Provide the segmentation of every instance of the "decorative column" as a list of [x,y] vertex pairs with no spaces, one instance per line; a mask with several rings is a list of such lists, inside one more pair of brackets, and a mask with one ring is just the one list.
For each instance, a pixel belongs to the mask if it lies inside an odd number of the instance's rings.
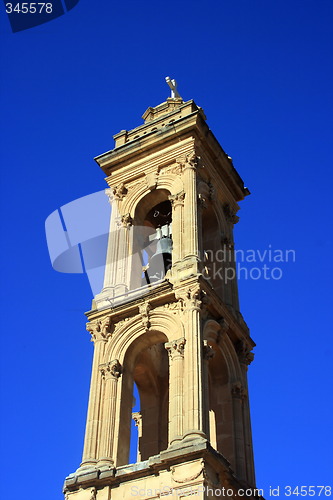
[[193,257],[197,260],[199,255],[198,242],[198,226],[197,203],[197,181],[196,177],[197,159],[194,151],[189,155],[188,155],[183,174],[184,180],[184,188],[186,195],[184,203],[184,219],[186,226],[184,233],[184,257]]
[[233,384],[232,389],[234,424],[235,447],[236,455],[236,469],[237,477],[242,480],[246,480],[246,465],[245,454],[244,437],[243,414],[243,401],[246,396],[246,392],[243,386],[240,382],[236,382],[238,383]]
[[239,218],[236,214],[236,210],[232,209],[228,203],[223,205],[223,210],[226,220],[228,224],[229,231],[229,235],[226,235],[223,242],[227,255],[231,256],[230,261],[228,258],[225,264],[225,267],[230,266],[234,271],[234,279],[228,282],[226,286],[226,302],[230,305],[237,311],[239,310],[238,288],[237,267],[235,257],[233,237],[233,226],[239,222]]
[[113,457],[114,445],[115,421],[116,405],[117,387],[118,379],[121,374],[121,366],[118,360],[114,360],[99,366],[100,372],[104,381],[104,396],[102,416],[102,423],[101,432],[99,438],[99,460],[97,466],[100,467],[109,467],[114,465],[114,455]]
[[91,322],[86,325],[87,330],[92,334],[92,340],[94,343],[94,352],[88,409],[83,455],[81,467],[90,467],[96,464],[98,457],[97,452],[98,436],[101,423],[100,419],[102,386],[99,371],[99,366],[104,356],[105,346],[110,334],[110,318],[107,317],[103,319]]
[[203,352],[201,325],[201,302],[200,298],[201,292],[199,286],[195,286],[184,291],[179,291],[178,297],[183,299],[184,313],[184,322],[185,336],[187,344],[184,360],[184,386],[186,390],[184,394],[184,438],[191,439],[206,438],[206,432],[203,403]]
[[133,412],[132,414],[132,418],[134,421],[135,425],[138,429],[138,436],[137,455],[137,462],[140,462],[141,460],[140,441],[140,440],[142,437],[142,416],[141,412]]
[[[213,347],[209,344],[208,344],[207,340],[204,340],[203,352],[203,356],[204,362],[203,367],[204,371],[203,376],[204,385],[203,394],[203,403],[205,422],[205,426],[207,437],[211,441],[210,417],[209,412],[210,405],[209,396],[209,362],[213,357],[215,355],[215,351]],[[214,430],[215,434],[215,447],[216,445],[216,430]]]
[[173,244],[172,257],[172,265],[179,261],[183,258],[183,244],[184,220],[184,201],[185,195],[184,190],[174,195],[168,196],[172,206],[172,240]]
[[129,239],[129,230],[132,225],[132,219],[130,214],[120,215],[121,205],[122,200],[127,192],[123,184],[120,187],[111,188],[106,190],[112,208],[109,235],[107,259],[106,263],[103,292],[109,291],[112,297],[126,293],[128,290],[128,275]]
[[237,347],[237,352],[242,372],[243,379],[243,383],[245,391],[246,396],[243,401],[243,420],[245,443],[245,450],[247,474],[247,479],[250,485],[255,485],[255,479],[254,462],[252,438],[251,425],[248,391],[247,375],[248,367],[254,358],[254,353],[250,352],[250,349],[246,346],[244,342],[240,342]]
[[184,360],[184,348],[186,340],[183,336],[182,338],[165,344],[165,348],[167,349],[169,356],[169,418],[169,446],[173,445],[182,440],[183,434],[183,402]]

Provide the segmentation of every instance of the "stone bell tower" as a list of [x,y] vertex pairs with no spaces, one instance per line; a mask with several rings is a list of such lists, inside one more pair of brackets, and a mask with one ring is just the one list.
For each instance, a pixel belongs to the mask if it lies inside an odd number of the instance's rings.
[[[112,212],[103,290],[94,298],[92,308],[87,314],[87,328],[95,345],[83,457],[79,470],[66,478],[64,491],[68,500],[158,499],[169,494],[168,498],[180,498],[196,494],[196,498],[236,498],[240,490],[247,491],[246,498],[255,498],[255,482],[246,369],[254,357],[250,351],[255,345],[239,310],[233,246],[233,226],[237,221],[238,202],[249,194],[235,168],[207,125],[203,110],[191,100],[185,103],[175,90],[175,81],[168,81],[174,93],[167,101],[144,112],[142,125],[130,131],[123,130],[114,136],[116,148],[97,157],[96,161],[106,175]],[[132,417],[139,430],[138,462],[129,464]],[[140,396],[140,411],[132,414],[134,383]]]

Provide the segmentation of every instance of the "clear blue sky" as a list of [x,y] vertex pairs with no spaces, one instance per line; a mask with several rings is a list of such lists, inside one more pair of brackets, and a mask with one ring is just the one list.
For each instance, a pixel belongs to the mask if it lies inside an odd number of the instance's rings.
[[[169,94],[163,78],[168,75],[178,80],[181,95],[204,108],[209,126],[234,163],[252,194],[241,203],[240,221],[235,230],[238,249],[295,249],[297,262],[284,264],[282,280],[240,280],[241,309],[257,344],[255,360],[249,371],[252,422],[258,487],[329,484],[332,470],[332,318],[331,309],[332,269],[331,207],[332,177],[332,2],[327,0],[233,1],[124,2],[80,0],[77,6],[63,16],[39,27],[13,34],[2,7],[0,21],[2,79],[1,83],[2,245],[2,394],[1,429],[4,434],[1,471],[5,480],[2,490],[8,500],[60,500],[63,479],[79,466],[84,435],[92,351],[83,313],[91,307],[91,293],[86,276],[55,273],[50,264],[43,225],[50,212],[75,199],[105,188],[104,176],[92,157],[113,148],[113,133],[139,125],[145,108],[162,103]],[[15,481],[24,487],[24,494],[5,484]]]

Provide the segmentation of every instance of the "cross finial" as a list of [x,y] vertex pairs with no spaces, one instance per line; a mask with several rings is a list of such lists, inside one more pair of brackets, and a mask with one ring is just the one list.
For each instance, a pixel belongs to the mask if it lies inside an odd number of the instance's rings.
[[165,77],[166,83],[167,83],[171,90],[171,98],[181,98],[181,97],[177,90],[177,83],[175,79],[172,79],[171,81],[170,77]]

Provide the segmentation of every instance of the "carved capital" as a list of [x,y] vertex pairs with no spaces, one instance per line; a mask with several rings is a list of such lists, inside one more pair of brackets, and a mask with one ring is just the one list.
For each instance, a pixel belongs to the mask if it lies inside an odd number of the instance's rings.
[[183,307],[186,310],[196,309],[200,309],[202,304],[203,294],[199,286],[195,286],[185,289],[176,291],[176,297],[182,301]]
[[239,219],[239,218],[233,210],[231,209],[230,204],[226,203],[223,205],[223,209],[226,220],[231,223],[234,224],[238,223]]
[[132,418],[134,422],[137,427],[140,427],[142,420],[142,415],[140,411],[138,412],[132,412]]
[[132,226],[133,222],[131,215],[128,213],[117,218],[116,221],[117,227],[119,228],[121,227],[128,228]]
[[237,382],[233,384],[232,389],[232,395],[235,399],[236,398],[243,400],[247,397],[247,393],[246,390],[240,382]]
[[109,316],[103,318],[86,323],[86,328],[88,332],[92,334],[91,340],[95,342],[101,340],[106,341],[112,334],[112,329],[113,325],[111,321],[111,317]]
[[173,359],[178,356],[184,357],[184,349],[186,341],[186,340],[183,336],[182,338],[169,342],[165,344],[165,347],[168,352],[170,358]]
[[193,150],[187,155],[186,160],[187,165],[193,168],[197,168],[200,157],[196,156],[195,150]]
[[117,186],[111,188],[114,199],[122,201],[122,200],[126,195],[128,191],[123,182]]
[[99,367],[101,374],[104,379],[108,379],[112,378],[113,379],[117,379],[120,377],[122,370],[121,366],[118,360],[114,360],[107,363],[101,364]]
[[111,206],[114,200],[114,197],[112,188],[107,188],[106,190],[105,188],[105,193],[108,198],[108,200]]
[[185,194],[184,191],[182,191],[174,195],[169,195],[169,197],[168,197],[170,202],[173,207],[182,206],[184,205]]
[[242,340],[240,340],[236,345],[235,347],[240,363],[247,365],[250,365],[254,358],[254,353],[250,352],[250,350],[246,343]]
[[150,323],[149,314],[152,308],[152,307],[149,302],[144,302],[143,304],[139,305],[139,315],[140,313],[142,323],[145,330],[146,331],[148,331],[150,327]]

